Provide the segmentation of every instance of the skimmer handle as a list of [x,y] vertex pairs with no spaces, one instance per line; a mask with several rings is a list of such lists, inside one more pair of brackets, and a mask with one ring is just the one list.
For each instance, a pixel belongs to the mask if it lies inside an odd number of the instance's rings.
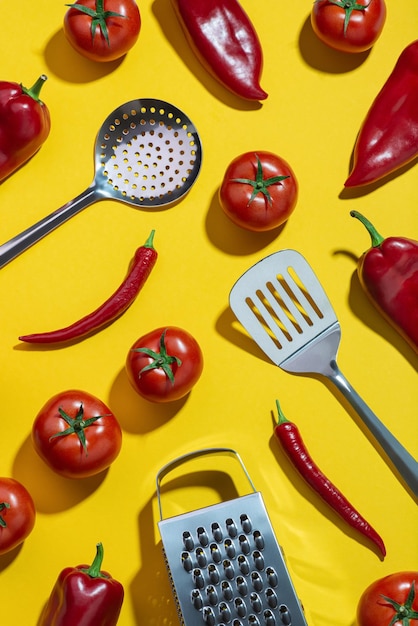
[[188,461],[198,457],[214,454],[225,454],[233,457],[237,459],[253,491],[256,492],[256,489],[244,464],[239,454],[234,449],[221,447],[201,449],[187,453],[171,461],[161,468],[158,473],[156,479],[156,491],[161,521],[163,518],[161,496],[161,481],[167,474],[178,467],[182,464]]
[[370,409],[350,384],[334,362],[333,372],[328,377],[342,393],[346,399],[356,411],[364,423],[385,452],[416,497],[418,497],[418,463]]
[[80,211],[94,202],[98,199],[98,194],[95,185],[93,185],[78,196],[63,206],[14,237],[7,242],[0,246],[0,268],[1,268],[63,223]]

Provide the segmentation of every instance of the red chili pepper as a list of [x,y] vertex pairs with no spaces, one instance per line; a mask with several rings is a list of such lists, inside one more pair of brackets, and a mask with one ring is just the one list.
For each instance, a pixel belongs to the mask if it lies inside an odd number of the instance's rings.
[[418,154],[418,39],[403,50],[391,74],[373,102],[361,127],[355,143],[352,170],[345,183],[345,187],[354,187],[368,184],[380,179],[412,161]]
[[371,237],[372,246],[359,259],[357,269],[360,283],[368,297],[377,309],[411,346],[414,350],[418,351],[418,241],[402,237],[393,237],[383,238],[366,218],[356,211],[351,211],[350,215],[360,220],[366,227]]
[[61,571],[42,614],[39,626],[116,626],[124,599],[124,589],[121,583],[111,577],[109,573],[101,570],[103,558],[103,545],[99,542],[96,547],[96,557],[91,565],[80,565],[76,567],[68,567]]
[[259,85],[263,62],[261,45],[256,32],[249,18],[237,0],[172,0],[175,11],[188,41],[197,57],[206,69],[228,89],[240,97],[251,100],[262,100],[267,98],[267,94]]
[[325,476],[312,459],[305,445],[297,426],[285,418],[278,401],[276,401],[279,419],[273,432],[290,460],[301,476],[334,511],[351,526],[373,542],[379,549],[383,556],[387,555],[383,540],[378,534],[350,503],[331,481]]
[[50,129],[50,116],[48,108],[39,98],[40,91],[47,77],[43,74],[29,90],[20,84],[12,82],[0,81],[0,181],[5,179],[33,156],[48,137]]
[[137,249],[128,275],[115,292],[96,310],[69,326],[55,331],[20,336],[19,340],[31,343],[58,343],[82,337],[98,330],[113,321],[126,311],[135,299],[151,272],[157,260],[157,253],[153,245],[154,229],[145,244]]

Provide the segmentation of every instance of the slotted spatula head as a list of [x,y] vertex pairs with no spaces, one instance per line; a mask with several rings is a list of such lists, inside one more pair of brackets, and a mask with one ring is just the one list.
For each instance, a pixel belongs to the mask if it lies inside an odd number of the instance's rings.
[[276,365],[289,372],[308,373],[325,373],[331,361],[336,358],[340,337],[340,326],[335,313],[318,279],[304,257],[295,250],[287,249],[274,253],[258,262],[248,270],[237,280],[230,293],[230,306],[238,320],[265,353]]

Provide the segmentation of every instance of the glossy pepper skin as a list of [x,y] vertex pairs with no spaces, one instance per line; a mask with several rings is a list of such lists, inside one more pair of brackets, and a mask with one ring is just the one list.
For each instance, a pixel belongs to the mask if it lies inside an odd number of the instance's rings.
[[20,84],[12,82],[0,81],[0,183],[32,157],[46,140],[50,131],[50,114],[48,108],[39,98],[40,91],[47,77],[43,74],[29,90]]
[[369,220],[356,211],[351,211],[350,215],[360,220],[367,229],[371,237],[372,246],[359,258],[357,270],[360,283],[368,297],[377,309],[411,346],[418,353],[418,241],[402,237],[393,237],[383,238],[376,230]]
[[362,534],[376,545],[383,557],[387,554],[383,540],[371,525],[366,521],[341,492],[320,469],[314,461],[306,447],[298,427],[284,416],[278,401],[276,401],[279,418],[274,430],[274,434],[287,456],[301,476],[314,491],[345,521],[354,529]]
[[263,60],[262,48],[257,34],[249,18],[237,0],[172,0],[173,7],[185,34],[186,38],[195,54],[205,68],[228,89],[240,97],[250,100],[264,100],[268,94],[261,88],[259,83],[262,70]]
[[108,573],[100,570],[103,557],[103,548],[100,542],[96,547],[96,556],[92,564],[65,568],[59,575],[43,613],[38,626],[116,626],[120,613],[124,597],[124,587]]
[[365,185],[379,180],[409,163],[418,155],[418,39],[403,50],[391,74],[372,104],[360,129],[354,148],[352,169],[344,187],[355,187]]

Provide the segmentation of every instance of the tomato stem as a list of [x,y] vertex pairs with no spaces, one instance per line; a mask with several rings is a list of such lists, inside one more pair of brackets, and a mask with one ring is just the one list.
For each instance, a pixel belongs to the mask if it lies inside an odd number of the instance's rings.
[[253,190],[250,198],[247,204],[248,207],[259,193],[261,193],[265,196],[270,206],[273,203],[268,188],[270,185],[281,183],[284,179],[289,178],[289,175],[276,176],[265,179],[262,177],[264,176],[262,164],[257,154],[256,156],[257,163],[257,167],[255,180],[243,178],[232,179],[231,182],[235,182],[249,185],[253,187]]
[[50,441],[55,438],[66,436],[72,434],[76,434],[87,457],[88,453],[85,434],[85,429],[90,426],[99,419],[110,415],[111,414],[100,415],[89,418],[85,420],[84,417],[84,410],[83,403],[80,403],[80,406],[74,419],[66,413],[61,407],[58,410],[60,415],[68,425],[69,427],[63,431],[56,433],[50,437]]
[[415,581],[412,581],[410,589],[408,593],[407,600],[402,604],[382,594],[381,593],[381,597],[392,606],[396,613],[391,620],[388,626],[394,626],[397,622],[402,623],[402,626],[409,626],[411,620],[418,620],[418,612],[413,609],[412,607],[415,597]]
[[[350,19],[352,14],[354,10],[363,11],[367,9],[372,0],[370,0],[368,4],[364,5],[359,4],[354,0],[329,0],[329,3],[340,7],[345,10],[344,29],[344,36],[346,35]],[[319,0],[316,0],[317,3]]]
[[167,329],[165,329],[160,338],[160,353],[147,348],[135,348],[131,351],[143,353],[153,359],[153,361],[139,371],[139,378],[144,372],[161,368],[164,372],[172,384],[174,385],[175,380],[173,371],[171,366],[174,362],[179,368],[183,362],[178,357],[174,356],[168,355],[165,340]]
[[86,14],[92,18],[91,25],[91,30],[92,40],[94,40],[98,26],[109,47],[110,45],[109,34],[106,20],[111,17],[116,17],[125,18],[128,16],[112,11],[104,11],[104,0],[96,0],[95,9],[93,9],[77,3],[65,5]]
[[[1,502],[0,505],[0,511],[4,510],[5,509],[10,509],[10,504],[6,502]],[[0,527],[3,528],[7,527],[6,521],[4,520],[3,516],[0,515]]]

